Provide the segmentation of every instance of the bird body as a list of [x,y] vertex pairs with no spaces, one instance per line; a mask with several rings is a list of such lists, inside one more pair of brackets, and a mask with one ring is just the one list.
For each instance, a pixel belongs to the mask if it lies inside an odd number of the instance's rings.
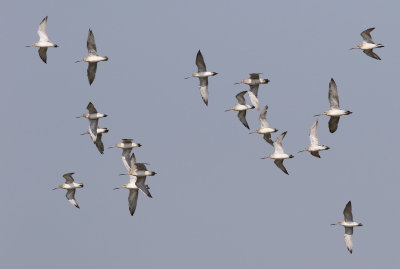
[[78,118],[87,118],[89,121],[89,132],[91,136],[93,141],[96,142],[97,138],[98,120],[99,119],[107,116],[106,114],[98,113],[96,109],[93,104],[94,103],[89,102],[88,106],[87,104],[87,109],[89,113],[86,113],[82,115],[77,117]]
[[251,102],[257,110],[259,110],[258,91],[260,83],[261,84],[266,84],[270,81],[268,79],[264,79],[259,77],[260,74],[263,74],[261,73],[251,73],[250,76],[251,77],[234,84],[245,84],[250,86],[250,90],[248,92],[249,97]]
[[40,57],[44,63],[47,63],[47,49],[50,47],[58,47],[58,45],[50,41],[46,31],[48,17],[46,16],[42,21],[40,24],[37,32],[40,38],[41,39],[37,42],[27,47],[39,47],[39,48],[38,52]]
[[310,137],[310,146],[299,152],[307,151],[309,152],[314,156],[320,158],[319,151],[331,149],[328,146],[320,145],[318,138],[317,131],[318,124],[318,120],[316,120],[313,124],[310,130],[309,139]]
[[247,105],[245,100],[244,95],[248,92],[246,91],[242,91],[236,95],[236,99],[238,100],[238,104],[229,109],[225,110],[225,112],[230,111],[238,111],[238,117],[239,119],[246,128],[250,129],[246,119],[246,112],[248,109],[252,109],[255,107],[251,105]]
[[377,54],[373,52],[373,49],[378,48],[384,47],[384,45],[380,44],[376,44],[372,39],[371,35],[370,33],[376,28],[369,28],[361,33],[360,35],[361,35],[363,39],[363,43],[351,49],[359,49],[363,50],[364,54],[368,55],[368,56],[373,58],[377,60],[381,60],[381,59]]
[[330,225],[340,225],[344,227],[345,227],[344,241],[345,241],[346,246],[350,253],[352,253],[353,245],[353,228],[359,226],[363,226],[363,224],[358,222],[354,222],[353,219],[352,208],[351,201],[349,201],[346,205],[344,211],[343,210],[344,217],[344,221],[340,221],[336,223]]
[[73,178],[72,176],[74,173],[72,172],[70,173],[64,174],[63,176],[65,179],[65,183],[64,183],[53,189],[53,190],[60,189],[65,189],[67,190],[66,197],[70,203],[74,205],[75,207],[79,208],[79,206],[76,201],[74,195],[75,197],[75,192],[77,188],[83,188],[84,185],[81,183],[76,183]]
[[278,130],[274,128],[270,128],[269,125],[268,120],[267,122],[266,116],[268,108],[268,106],[266,105],[261,112],[259,118],[261,125],[262,126],[258,129],[250,133],[250,134],[254,133],[263,134],[264,136],[265,141],[271,145],[273,145],[273,141],[271,139],[271,133],[277,132]]
[[97,49],[94,36],[92,31],[90,28],[89,31],[87,40],[87,44],[88,56],[83,58],[80,60],[76,61],[76,63],[81,62],[88,62],[87,74],[89,83],[91,85],[94,81],[97,69],[97,63],[103,61],[108,61],[108,57],[104,56],[99,56],[97,53]]
[[339,121],[340,120],[340,116],[347,115],[351,114],[353,112],[350,111],[341,109],[339,103],[339,99],[338,95],[337,86],[332,77],[329,84],[329,90],[328,97],[330,105],[330,109],[320,114],[314,116],[327,115],[325,116],[330,116],[329,125],[329,129],[331,133],[333,133],[337,130]]
[[193,77],[195,77],[199,78],[200,82],[200,87],[199,85],[201,95],[204,103],[208,106],[208,100],[209,96],[208,91],[208,77],[217,75],[219,73],[207,71],[206,69],[206,65],[204,59],[200,50],[199,50],[196,56],[196,65],[198,69],[198,72],[193,73],[192,75],[185,78],[186,79]]
[[273,144],[275,151],[274,149],[274,153],[262,158],[262,159],[266,159],[268,158],[276,160],[274,162],[277,167],[281,169],[284,173],[288,175],[288,172],[283,164],[283,161],[286,159],[293,158],[294,156],[290,154],[286,154],[282,146],[282,142],[287,132],[287,130],[277,137],[277,138]]

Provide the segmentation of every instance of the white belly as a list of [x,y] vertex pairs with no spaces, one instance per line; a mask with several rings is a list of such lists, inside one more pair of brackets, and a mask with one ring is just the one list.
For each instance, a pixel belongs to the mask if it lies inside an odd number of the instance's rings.
[[211,72],[205,71],[207,72],[198,72],[193,74],[193,76],[201,78],[212,76],[213,73]]
[[262,134],[272,133],[276,132],[276,130],[271,128],[261,128],[257,130],[257,133]]
[[275,153],[269,156],[271,159],[286,159],[290,158],[289,155],[284,153],[285,154],[275,154]]
[[346,111],[345,110],[337,109],[332,109],[327,111],[326,110],[326,115],[331,116],[342,116],[346,114]]
[[311,151],[319,151],[326,150],[326,146],[311,146],[306,150]]
[[376,44],[368,43],[363,43],[360,48],[364,50],[372,49],[377,48],[377,45]]
[[94,113],[96,114],[89,114],[89,119],[93,120],[98,119],[104,117],[104,114],[98,113]]
[[133,172],[133,175],[138,176],[151,176],[152,174],[152,172],[151,171],[143,170],[137,170]]
[[247,110],[251,108],[251,106],[247,105],[241,105],[239,104],[235,106],[234,109],[236,111],[240,111]]
[[108,59],[105,57],[93,55],[86,57],[84,61],[89,62],[94,62],[94,63],[102,61],[106,61]]
[[33,45],[36,47],[53,47],[56,45],[52,43],[47,41],[40,41],[38,42],[37,42]]
[[345,222],[341,225],[345,227],[354,227],[359,226],[359,223],[355,222]]

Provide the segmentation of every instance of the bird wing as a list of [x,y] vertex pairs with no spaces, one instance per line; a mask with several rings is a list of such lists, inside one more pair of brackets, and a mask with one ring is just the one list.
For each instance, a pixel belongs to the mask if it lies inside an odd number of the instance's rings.
[[374,43],[372,39],[371,35],[370,33],[376,28],[370,28],[366,30],[365,30],[361,33],[362,39],[363,37],[364,42],[369,43]]
[[369,56],[375,59],[380,60],[382,59],[375,53],[374,53],[372,49],[368,49],[370,50],[363,50],[364,53]]
[[236,99],[237,99],[239,104],[241,105],[245,105],[246,103],[244,96],[245,95],[247,91],[243,91],[241,92],[236,95]]
[[97,131],[98,123],[98,119],[90,119],[89,121],[90,125],[89,128],[89,132],[94,143],[95,142],[97,141]]
[[93,104],[94,103],[89,102],[88,106],[87,104],[87,109],[89,113],[89,114],[93,114],[97,113],[97,111]]
[[329,129],[331,133],[333,133],[337,130],[339,121],[341,117],[331,116],[329,122]]
[[202,78],[198,78],[200,79],[200,93],[205,104],[208,105],[208,78],[206,77]]
[[133,171],[138,169],[137,162],[136,164],[136,159],[134,154],[132,151],[132,154],[130,158],[130,169]]
[[46,29],[48,16],[46,16],[42,21],[40,24],[37,32],[40,38],[40,41],[45,41],[43,42],[50,41],[47,34]]
[[285,174],[289,175],[288,172],[283,164],[283,159],[276,159],[274,162],[276,166],[282,170]]
[[251,87],[250,91],[248,91],[248,94],[251,102],[257,110],[261,109],[259,107],[259,99],[258,101],[257,94],[252,90],[257,89],[254,91],[258,91],[258,84],[256,87],[252,86]]
[[248,74],[250,75],[250,79],[259,79],[259,75],[263,73],[250,73],[252,74]]
[[129,209],[130,213],[133,217],[133,215],[136,209],[138,196],[138,189],[129,189],[129,197],[128,195]]
[[130,154],[132,150],[132,148],[123,148],[122,151],[122,161],[126,169],[129,171],[131,170],[131,158]]
[[49,48],[45,47],[40,47],[38,50],[39,55],[43,62],[46,63],[47,63],[47,49]]
[[352,208],[351,201],[349,201],[346,205],[346,206],[343,212],[344,216],[345,222],[353,222]]
[[95,39],[93,33],[91,29],[89,29],[88,37],[87,41],[87,45],[88,53],[89,55],[93,55],[97,56],[97,50],[95,42]]
[[258,93],[259,85],[250,85],[250,92],[251,92],[257,97],[258,97]]
[[90,85],[92,84],[95,78],[96,73],[97,69],[97,63],[95,62],[89,62],[88,65],[87,73],[88,79]]
[[142,176],[138,177],[138,178],[136,182],[136,185],[144,194],[150,198],[152,198],[152,196],[145,184],[146,176]]
[[261,127],[264,128],[269,128],[269,125],[267,121],[266,116],[268,108],[267,104],[263,109],[260,114],[259,119],[261,123]]
[[287,132],[286,130],[285,133],[284,131],[281,135],[280,134],[277,138],[273,144],[273,145],[275,149],[275,153],[282,154],[284,154],[284,150],[282,146],[282,143],[283,139],[285,136]]
[[310,151],[311,155],[317,157],[317,158],[321,158],[318,151],[311,151],[311,153]]
[[72,176],[74,174],[72,171],[71,173],[67,173],[62,176],[64,177],[66,181],[65,182],[69,184],[70,183],[74,182],[74,180]]
[[243,110],[238,112],[238,117],[239,119],[243,124],[246,128],[250,129],[246,119],[246,110]]
[[79,206],[76,201],[75,198],[74,199],[76,189],[68,189],[66,195],[66,197],[70,203],[74,205],[75,207],[79,208]]
[[204,59],[200,50],[199,50],[196,57],[196,64],[198,68],[198,72],[206,72],[206,66],[204,60]]
[[319,144],[317,132],[318,122],[318,120],[316,120],[313,124],[310,130],[309,137],[310,138],[310,142],[311,146],[318,146]]
[[104,145],[102,141],[102,133],[98,133],[100,134],[97,134],[97,138],[95,142],[95,144],[98,150],[101,154],[104,154]]
[[273,146],[273,141],[271,139],[271,134],[270,133],[266,133],[267,134],[263,134],[265,135],[263,136],[265,141],[272,146]]
[[328,97],[330,104],[330,108],[333,109],[338,109],[340,108],[339,103],[339,99],[337,90],[337,86],[332,77],[331,80],[329,84],[329,93]]
[[350,253],[352,253],[353,245],[353,227],[345,227],[344,241],[345,241],[346,246]]

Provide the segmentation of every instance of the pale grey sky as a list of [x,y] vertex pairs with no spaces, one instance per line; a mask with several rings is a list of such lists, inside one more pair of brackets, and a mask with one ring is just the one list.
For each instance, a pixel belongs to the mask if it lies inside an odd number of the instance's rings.
[[[0,22],[3,26],[2,43],[0,112],[2,116],[1,149],[0,157],[2,185],[0,189],[2,220],[0,224],[0,268],[127,268],[339,268],[399,268],[400,259],[398,255],[400,187],[398,168],[399,101],[398,78],[400,56],[397,50],[400,2],[395,1],[206,1],[6,1],[0,11]],[[133,138],[144,146],[135,150],[138,161],[149,162],[157,175],[148,179],[154,199],[140,195],[135,215],[131,218],[128,208],[128,190],[112,191],[129,180],[117,175],[125,170],[118,150],[108,150],[101,156],[88,136],[80,136],[88,127],[88,121],[74,118],[83,113],[90,100],[98,110],[109,115],[100,123],[111,131],[103,136],[105,147],[118,143],[121,138]],[[249,72],[260,72],[272,82],[259,88],[260,105],[269,105],[268,118],[272,127],[288,132],[283,142],[285,150],[296,157],[284,162],[291,176],[284,175],[271,161],[259,159],[273,151],[261,136],[249,135],[234,113],[222,112],[236,103],[235,95],[248,86],[232,84],[248,77]],[[306,153],[295,154],[309,144],[308,133],[316,114],[328,109],[328,86],[331,76],[337,82],[341,107],[355,112],[341,119],[337,133],[329,134],[327,118],[320,117],[319,134],[321,143],[332,147],[317,159]],[[95,81],[90,87],[86,75],[87,64],[73,62],[87,55],[86,40],[89,27],[94,31],[99,55],[109,56],[109,61],[99,63]],[[198,79],[182,79],[196,70],[195,55],[200,48],[209,70],[220,74],[209,79],[209,108],[204,105],[198,90]],[[343,240],[344,228],[328,225],[343,219],[342,210],[350,199],[353,205],[354,218],[365,225],[355,229],[353,254],[349,255]],[[47,29],[50,39],[60,47],[48,49],[48,65],[42,63],[36,49],[23,47],[38,41],[37,27],[45,15],[49,16]],[[74,170],[76,180],[86,185],[75,194],[81,209],[76,209],[65,199],[65,191],[51,191],[63,181],[62,174]],[[370,27],[377,27],[372,34],[375,41],[386,46],[375,51],[383,60],[377,61],[351,48],[361,42],[360,32]],[[252,129],[258,128],[258,111],[248,111],[247,119]]]

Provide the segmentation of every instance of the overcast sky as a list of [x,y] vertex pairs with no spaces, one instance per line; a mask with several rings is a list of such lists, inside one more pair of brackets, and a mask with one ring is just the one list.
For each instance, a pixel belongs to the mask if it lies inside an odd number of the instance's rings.
[[[2,268],[190,268],[339,268],[399,268],[400,262],[398,252],[400,212],[398,159],[399,69],[399,1],[183,1],[6,1],[0,10],[2,28],[1,87],[0,110],[2,117],[0,147],[1,178],[0,264]],[[109,117],[100,120],[100,124],[111,131],[102,137],[106,147],[116,144],[123,138],[132,138],[144,146],[135,150],[137,161],[150,163],[157,175],[147,180],[154,198],[150,199],[140,193],[137,209],[133,217],[128,213],[128,190],[112,190],[130,180],[117,174],[125,172],[119,149],[109,149],[101,156],[88,136],[80,136],[88,127],[88,120],[74,118],[85,112],[89,101]],[[249,87],[233,83],[246,78],[250,72],[261,72],[271,83],[259,87],[260,106],[269,105],[268,120],[272,127],[288,132],[283,142],[284,149],[296,158],[284,161],[290,176],[281,172],[271,160],[260,160],[274,150],[258,135],[250,135],[237,118],[236,113],[223,111],[236,104],[235,95]],[[320,117],[318,131],[321,144],[331,147],[318,159],[307,153],[296,154],[309,144],[308,134],[315,115],[329,109],[328,86],[331,76],[336,80],[342,108],[354,111],[351,115],[342,117],[336,134],[328,133],[328,117]],[[99,55],[109,56],[109,62],[99,62],[95,82],[90,87],[86,75],[87,64],[73,62],[87,55],[86,42],[89,27],[93,30]],[[201,48],[208,70],[220,73],[209,79],[209,107],[205,106],[199,94],[198,79],[182,79],[196,71],[195,56]],[[353,255],[348,253],[343,239],[344,229],[330,224],[343,219],[343,207],[352,200],[354,219],[365,225],[355,228]],[[47,32],[51,40],[60,47],[48,49],[48,64],[43,64],[36,49],[23,47],[38,41],[37,30],[39,23],[48,14]],[[377,27],[372,33],[373,40],[386,46],[375,51],[383,60],[378,61],[350,48],[361,43],[360,33],[370,27]],[[81,209],[77,209],[65,199],[65,190],[50,190],[63,182],[62,174],[75,171],[75,180],[86,185],[75,194]],[[259,127],[258,111],[247,112],[248,123],[253,130]]]

